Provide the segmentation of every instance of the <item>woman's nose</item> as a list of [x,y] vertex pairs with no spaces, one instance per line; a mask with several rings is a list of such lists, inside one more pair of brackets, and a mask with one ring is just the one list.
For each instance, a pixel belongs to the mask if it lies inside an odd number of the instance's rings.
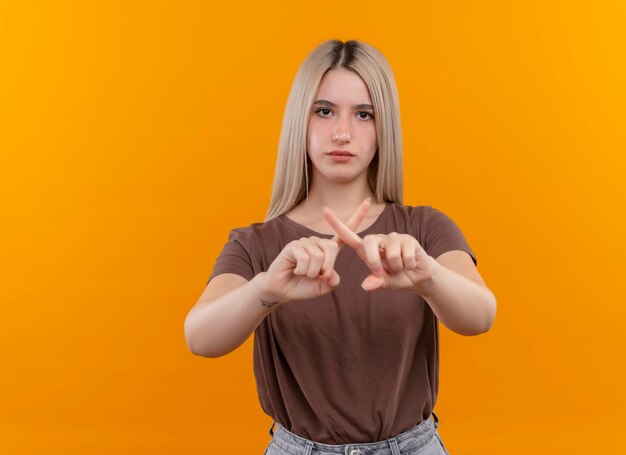
[[336,132],[333,136],[333,141],[340,142],[347,142],[350,140],[350,136],[348,132]]
[[333,140],[338,141],[350,141],[350,134],[348,125],[348,121],[345,119],[341,120],[340,118],[337,122],[333,135]]

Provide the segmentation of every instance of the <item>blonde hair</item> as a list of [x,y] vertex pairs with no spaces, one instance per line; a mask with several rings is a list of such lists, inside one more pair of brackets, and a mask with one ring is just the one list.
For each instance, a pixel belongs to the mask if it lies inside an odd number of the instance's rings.
[[319,45],[305,58],[294,79],[288,98],[282,125],[270,204],[265,221],[284,214],[308,197],[311,178],[311,163],[306,151],[308,122],[314,98],[321,80],[327,71],[338,68],[342,68],[353,71],[359,75],[367,86],[373,104],[378,148],[368,169],[368,183],[377,201],[402,203],[402,141],[398,94],[394,76],[388,61],[377,49],[363,42],[355,40],[343,42],[339,40],[329,40]]

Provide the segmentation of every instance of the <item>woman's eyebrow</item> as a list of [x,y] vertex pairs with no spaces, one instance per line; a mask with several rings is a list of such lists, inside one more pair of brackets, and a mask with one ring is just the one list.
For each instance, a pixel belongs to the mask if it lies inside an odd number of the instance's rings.
[[[332,107],[336,107],[338,106],[334,103],[327,100],[317,100],[313,103],[319,105],[323,105]],[[373,111],[373,106],[370,104],[358,104],[353,106],[353,108],[358,109],[372,109]]]

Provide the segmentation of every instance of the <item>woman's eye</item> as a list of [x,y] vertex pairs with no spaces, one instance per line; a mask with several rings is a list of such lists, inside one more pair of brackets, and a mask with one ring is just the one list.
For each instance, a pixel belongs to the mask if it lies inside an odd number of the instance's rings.
[[[372,119],[374,118],[372,114],[368,112],[364,111],[357,113],[357,115],[359,115],[361,119],[365,120],[368,119]],[[315,111],[317,113],[324,112],[321,117],[327,117],[326,112],[331,112],[331,110],[327,108],[322,108]],[[366,117],[362,117],[362,113],[366,115]]]

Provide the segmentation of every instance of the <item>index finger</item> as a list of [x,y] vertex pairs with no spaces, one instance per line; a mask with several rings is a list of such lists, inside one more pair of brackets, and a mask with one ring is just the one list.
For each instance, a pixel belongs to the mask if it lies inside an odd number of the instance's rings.
[[355,231],[345,224],[336,216],[332,210],[324,206],[323,210],[327,221],[336,233],[340,240],[352,247],[354,250],[358,251],[361,246],[363,241]]
[[[352,230],[352,231],[356,231],[365,217],[370,207],[371,198],[368,198],[364,200],[354,213],[347,223],[348,228]],[[345,243],[343,239],[341,239],[339,235],[334,235],[331,240],[335,241],[338,245],[340,250],[344,245]]]

